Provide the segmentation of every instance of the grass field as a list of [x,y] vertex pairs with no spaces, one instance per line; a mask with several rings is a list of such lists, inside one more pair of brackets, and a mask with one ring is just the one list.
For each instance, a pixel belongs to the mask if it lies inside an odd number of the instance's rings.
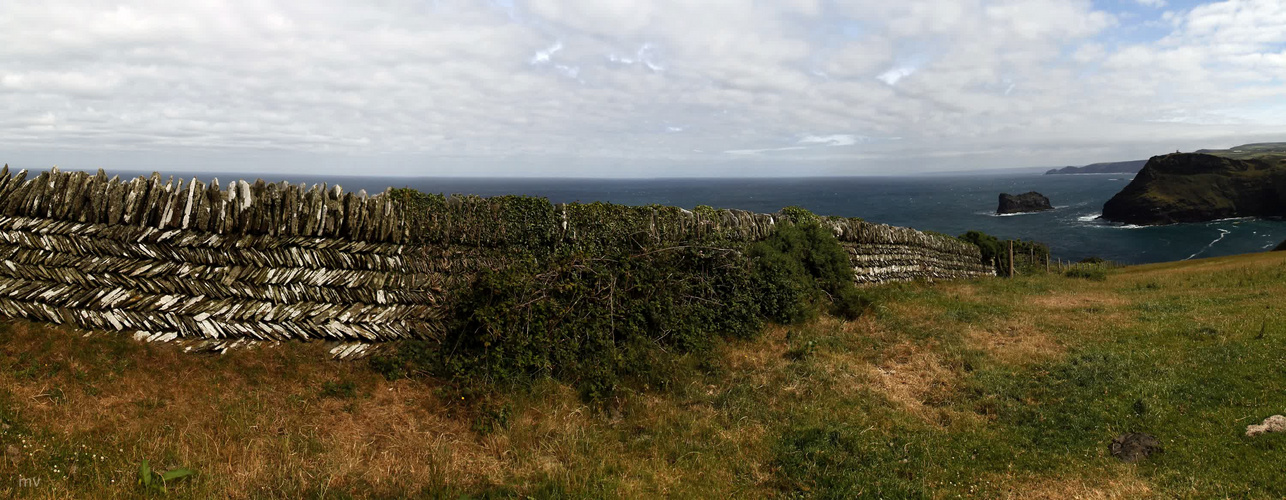
[[[319,345],[284,344],[215,355],[184,355],[171,345],[138,343],[115,334],[84,335],[15,321],[0,325],[0,496],[26,498],[504,498],[649,498],[663,495],[684,498],[1280,498],[1286,495],[1286,434],[1245,438],[1245,427],[1286,409],[1286,252],[1114,269],[1102,281],[1052,275],[946,283],[889,285],[876,290],[877,307],[859,321],[820,320],[802,327],[772,327],[758,340],[723,344],[712,353],[683,360],[675,384],[632,393],[601,405],[585,405],[573,389],[553,382],[502,390],[477,402],[438,381],[386,381],[363,362],[330,362]],[[1132,430],[1157,435],[1165,451],[1137,464],[1122,464],[1107,453],[1112,437]],[[188,467],[197,474],[160,490],[145,490],[136,483],[143,459],[159,472]]]
[[1267,143],[1247,144],[1224,150],[1204,150],[1198,151],[1221,156],[1241,160],[1261,160],[1271,164],[1281,164],[1286,161],[1286,143]]

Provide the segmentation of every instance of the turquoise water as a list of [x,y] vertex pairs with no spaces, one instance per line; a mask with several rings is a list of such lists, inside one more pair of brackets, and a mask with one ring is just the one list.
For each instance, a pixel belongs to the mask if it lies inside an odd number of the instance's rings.
[[[346,189],[379,192],[388,187],[409,187],[432,193],[464,193],[484,195],[519,194],[548,197],[552,202],[601,201],[632,205],[659,204],[691,208],[700,205],[774,213],[784,206],[797,205],[819,214],[859,217],[871,221],[957,235],[974,228],[1004,238],[1020,238],[1048,243],[1055,257],[1078,260],[1092,255],[1124,263],[1146,263],[1264,251],[1286,239],[1286,222],[1273,220],[1234,220],[1155,227],[1124,226],[1094,220],[1101,212],[1103,203],[1128,183],[1130,175],[1114,174],[1047,176],[1035,174],[969,176],[760,179],[675,179],[635,180],[537,179],[460,179],[293,176],[264,180],[340,184]],[[1057,209],[1048,212],[1007,216],[994,216],[999,192],[1020,193],[1033,190],[1046,194]],[[240,175],[220,174],[226,180]],[[214,175],[200,174],[198,178],[208,179]]]

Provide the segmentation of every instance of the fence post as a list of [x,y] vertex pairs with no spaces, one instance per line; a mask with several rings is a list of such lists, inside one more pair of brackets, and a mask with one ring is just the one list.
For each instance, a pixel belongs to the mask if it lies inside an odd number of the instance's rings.
[[1008,243],[1008,277],[1012,278],[1014,275],[1014,261],[1013,242],[1011,239]]

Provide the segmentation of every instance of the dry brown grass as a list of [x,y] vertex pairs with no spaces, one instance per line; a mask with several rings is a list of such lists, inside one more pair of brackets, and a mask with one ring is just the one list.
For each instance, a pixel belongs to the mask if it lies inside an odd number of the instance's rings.
[[966,332],[965,341],[972,348],[982,350],[995,359],[1003,363],[1015,365],[1026,365],[1045,362],[1058,358],[1065,354],[1067,348],[1033,323],[1030,316],[1023,316],[1018,318],[1006,320],[995,326],[987,326],[969,327]]
[[1117,295],[1106,291],[1084,292],[1064,292],[1060,291],[1049,295],[1033,296],[1028,300],[1028,304],[1047,310],[1063,311],[1092,308],[1100,308],[1104,309],[1124,307],[1130,304],[1128,300]]
[[896,346],[891,350],[887,359],[880,363],[865,365],[865,385],[906,412],[931,425],[942,427],[980,424],[984,418],[975,413],[952,408],[948,403],[952,395],[960,389],[962,377],[959,369],[944,362],[943,355],[929,346],[904,343]]
[[[744,384],[781,390],[771,400],[788,396],[782,382],[787,366],[785,328],[775,328],[758,341],[728,344],[720,356],[734,382],[707,385],[633,396],[620,412],[604,413],[585,404],[572,387],[554,382],[537,383],[530,396],[493,394],[495,404],[514,403],[508,427],[480,435],[473,426],[478,410],[440,394],[441,385],[431,380],[388,382],[361,363],[328,361],[322,345],[281,344],[217,355],[188,355],[172,344],[141,344],[122,338],[85,339],[60,329],[17,323],[0,339],[0,368],[25,356],[65,368],[33,382],[1,368],[0,394],[10,394],[14,409],[40,431],[20,463],[0,463],[0,478],[31,476],[33,464],[46,463],[57,450],[71,446],[110,451],[79,483],[57,476],[45,481],[49,497],[130,497],[139,491],[133,484],[140,460],[149,459],[158,470],[187,466],[200,472],[198,478],[179,490],[198,497],[241,498],[293,498],[336,492],[400,496],[449,487],[475,492],[497,484],[527,492],[551,481],[590,497],[609,478],[615,495],[640,499],[670,494],[713,496],[730,488],[744,496],[760,496],[771,480],[771,427],[759,419],[727,419],[728,410],[714,408],[712,401]],[[355,397],[323,397],[324,382],[352,381]],[[105,357],[129,361],[114,369],[101,364]],[[63,391],[61,400],[46,396],[54,387]],[[738,467],[728,467],[728,456],[739,456]],[[122,353],[102,353],[104,343]]]
[[[327,361],[320,345],[287,344],[214,356],[187,355],[168,345],[142,345],[129,357],[136,361],[118,373],[96,373],[97,379],[80,383],[73,374],[90,360],[73,346],[83,341],[62,331],[18,323],[11,331],[4,354],[41,352],[44,362],[68,366],[56,375],[34,381],[15,377],[11,371],[0,371],[0,390],[11,394],[19,412],[46,432],[26,454],[36,459],[65,443],[91,443],[111,450],[99,474],[109,484],[130,484],[140,461],[148,458],[159,468],[189,466],[216,480],[203,483],[210,495],[233,498],[359,487],[371,491],[398,492],[410,486],[429,486],[448,480],[459,485],[496,482],[532,471],[508,456],[504,440],[486,440],[472,433],[467,420],[453,416],[450,402],[441,401],[430,384],[406,380],[389,383],[358,364]],[[352,399],[319,397],[323,381],[353,380],[359,394]],[[108,487],[95,494],[128,494],[132,489]],[[58,400],[44,396],[57,387],[64,395]],[[72,493],[55,487],[54,496]]]
[[1132,473],[1125,473],[1113,476],[1106,472],[1104,477],[1092,479],[1085,477],[1064,477],[1027,479],[1012,485],[1000,498],[1016,500],[1036,499],[1041,500],[1095,500],[1140,499],[1154,497],[1153,491],[1147,483]]

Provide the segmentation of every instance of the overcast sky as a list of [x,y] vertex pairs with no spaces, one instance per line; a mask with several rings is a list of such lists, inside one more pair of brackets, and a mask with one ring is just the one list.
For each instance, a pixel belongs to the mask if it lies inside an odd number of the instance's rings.
[[11,0],[0,4],[0,161],[32,169],[49,167],[405,175],[498,176],[681,176],[882,175],[1019,166],[1057,166],[1143,158],[1159,153],[1286,139],[1286,2],[1279,0],[1182,1],[1178,0],[443,0],[389,1],[145,0]]

